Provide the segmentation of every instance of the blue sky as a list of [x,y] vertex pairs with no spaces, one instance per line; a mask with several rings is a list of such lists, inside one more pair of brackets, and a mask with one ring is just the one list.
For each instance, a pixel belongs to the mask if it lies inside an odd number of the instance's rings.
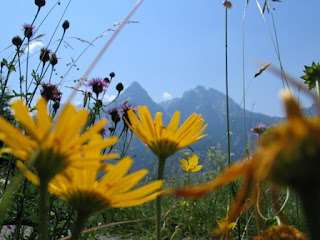
[[[171,0],[154,1],[145,0],[131,19],[140,23],[126,24],[89,77],[105,77],[113,70],[116,74],[115,82],[122,82],[125,87],[137,80],[157,103],[172,97],[180,97],[184,91],[192,89],[199,85],[217,89],[225,94],[225,9],[220,0],[185,1]],[[71,58],[76,58],[87,45],[71,37],[76,37],[91,41],[105,31],[106,35],[96,41],[79,60],[77,67],[72,70],[63,83],[64,86],[74,86],[73,80],[79,79],[112,32],[105,30],[115,28],[114,23],[122,20],[137,0],[98,0],[92,1],[72,0],[62,20],[68,19],[71,23],[65,39],[73,48],[61,47],[57,54],[60,59],[54,82],[60,82],[59,76],[64,75]],[[320,18],[319,14],[320,4],[318,0],[301,1],[293,0],[284,0],[280,3],[271,3],[274,8],[273,15],[277,32],[282,62],[286,72],[298,79],[303,75],[304,65],[309,65],[314,61],[319,63],[320,49],[320,34],[317,28]],[[259,68],[254,62],[258,61],[271,62],[273,66],[279,66],[276,54],[255,0],[250,0],[247,8],[245,26],[245,79],[248,86],[246,101],[249,110],[276,116],[283,115],[282,105],[279,96],[282,85],[281,79],[267,72],[252,81],[252,77]],[[234,0],[232,9],[228,12],[229,96],[239,103],[242,99],[243,53],[243,16],[245,0]],[[13,51],[13,47],[3,51],[11,42],[12,37],[16,35],[22,36],[21,25],[31,21],[37,9],[33,1],[14,0],[1,3],[2,36],[0,40],[0,58],[8,58]],[[33,51],[35,52],[34,61],[38,59],[37,51],[48,43],[55,28],[69,1],[61,0],[61,4],[56,6],[38,30],[37,34],[43,33],[47,34]],[[41,10],[36,27],[57,1],[47,1],[46,6]],[[57,34],[52,38],[55,42],[61,35],[62,29],[59,25]],[[271,14],[265,13],[266,19],[272,31]],[[304,106],[309,106],[311,102],[302,96]],[[115,95],[115,91],[110,88],[109,96]],[[65,89],[63,98],[67,98],[68,93]],[[261,5],[265,1],[259,0]],[[15,87],[13,82],[11,88]]]

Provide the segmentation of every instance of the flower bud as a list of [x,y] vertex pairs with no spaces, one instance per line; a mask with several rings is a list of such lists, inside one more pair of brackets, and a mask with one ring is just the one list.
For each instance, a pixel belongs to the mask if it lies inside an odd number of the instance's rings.
[[65,32],[69,27],[70,25],[68,20],[65,20],[62,25],[62,26]]
[[224,3],[223,4],[227,9],[231,9],[232,7],[232,3],[230,1],[226,0],[222,2]]
[[55,66],[58,62],[58,60],[55,53],[54,52],[51,56],[50,60],[50,64],[53,66]]
[[12,40],[13,45],[14,45],[19,48],[22,44],[23,41],[22,40],[19,36],[15,36]]
[[50,60],[50,50],[46,48],[42,48],[40,51],[40,60],[44,63],[45,63]]
[[36,5],[40,8],[46,4],[45,0],[35,0],[35,5]]
[[112,72],[109,74],[111,78],[115,77],[115,73],[113,72]]
[[124,88],[123,84],[122,83],[118,83],[116,86],[116,90],[120,93]]

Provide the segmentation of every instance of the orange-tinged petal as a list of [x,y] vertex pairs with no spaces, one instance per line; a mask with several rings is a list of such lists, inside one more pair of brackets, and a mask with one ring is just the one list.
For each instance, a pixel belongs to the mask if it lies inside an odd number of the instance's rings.
[[170,189],[164,190],[163,195],[175,195],[179,196],[188,197],[200,198],[219,188],[228,184],[238,178],[246,176],[248,169],[244,162],[239,162],[234,164],[224,172],[217,177],[217,178],[208,183],[195,186],[188,187],[177,189]]

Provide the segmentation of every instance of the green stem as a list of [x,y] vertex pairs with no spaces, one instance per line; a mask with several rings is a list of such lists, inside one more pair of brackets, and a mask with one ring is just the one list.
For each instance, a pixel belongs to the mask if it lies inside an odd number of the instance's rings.
[[24,212],[24,204],[25,206],[24,199],[25,201],[24,197],[23,197],[26,191],[27,185],[27,181],[25,178],[24,181],[22,192],[22,197],[20,198],[19,211],[17,215],[17,218],[18,222],[16,228],[16,239],[20,240],[20,235],[22,223],[22,220]]
[[78,240],[80,236],[82,231],[84,228],[86,222],[89,216],[89,214],[84,212],[78,212],[77,214],[77,218],[75,223],[71,238],[69,239],[72,240]]
[[43,181],[40,181],[40,220],[39,225],[40,239],[43,240],[49,240],[48,230],[49,220],[49,198],[48,187],[49,181],[48,181],[45,179],[40,179]]
[[29,56],[30,44],[30,40],[28,37],[27,48],[27,53],[26,66],[26,70],[25,83],[26,99],[26,103],[28,100],[27,95],[28,89],[27,91],[28,87],[28,76],[29,60]]
[[[158,196],[156,200],[156,239],[159,240],[161,239],[161,200],[162,200],[161,196]],[[158,180],[163,180],[164,172],[165,168],[166,158],[164,157],[159,157],[158,172]]]
[[298,229],[300,229],[300,216],[299,205],[300,203],[298,199],[299,197],[297,193],[295,195],[296,211],[297,225]]
[[65,229],[66,227],[69,223],[71,219],[73,214],[74,214],[75,210],[73,209],[72,209],[67,218],[67,219],[64,224],[60,230],[59,234],[54,238],[53,238],[54,240],[60,237]]
[[319,80],[314,81],[316,82],[316,91],[319,103],[320,101],[320,91]]

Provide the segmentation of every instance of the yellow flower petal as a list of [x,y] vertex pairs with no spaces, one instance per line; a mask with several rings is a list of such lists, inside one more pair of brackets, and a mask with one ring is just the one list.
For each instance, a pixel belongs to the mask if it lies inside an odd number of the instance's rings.
[[109,159],[117,155],[102,154],[102,151],[116,143],[117,138],[113,137],[108,139],[103,139],[100,132],[106,122],[105,120],[100,121],[82,134],[83,128],[87,122],[88,112],[84,109],[77,111],[73,104],[67,104],[54,121],[50,117],[47,107],[47,102],[42,98],[37,101],[35,118],[32,118],[27,107],[23,104],[22,100],[17,100],[11,104],[14,111],[14,117],[23,129],[21,130],[0,117],[0,138],[9,149],[3,150],[14,155],[25,162],[35,158],[34,167],[39,176],[46,177],[50,179],[67,167],[79,168],[84,163],[89,169],[98,165],[101,160]]
[[130,129],[134,132],[139,139],[143,142],[160,158],[166,158],[172,155],[177,151],[194,143],[203,137],[202,133],[206,129],[206,125],[203,127],[204,121],[201,117],[201,115],[193,114],[179,127],[180,113],[176,112],[173,116],[167,128],[164,126],[162,120],[162,113],[156,113],[154,120],[153,120],[149,110],[146,106],[140,106],[137,110],[140,120],[132,110],[128,111],[128,119],[125,120]]

